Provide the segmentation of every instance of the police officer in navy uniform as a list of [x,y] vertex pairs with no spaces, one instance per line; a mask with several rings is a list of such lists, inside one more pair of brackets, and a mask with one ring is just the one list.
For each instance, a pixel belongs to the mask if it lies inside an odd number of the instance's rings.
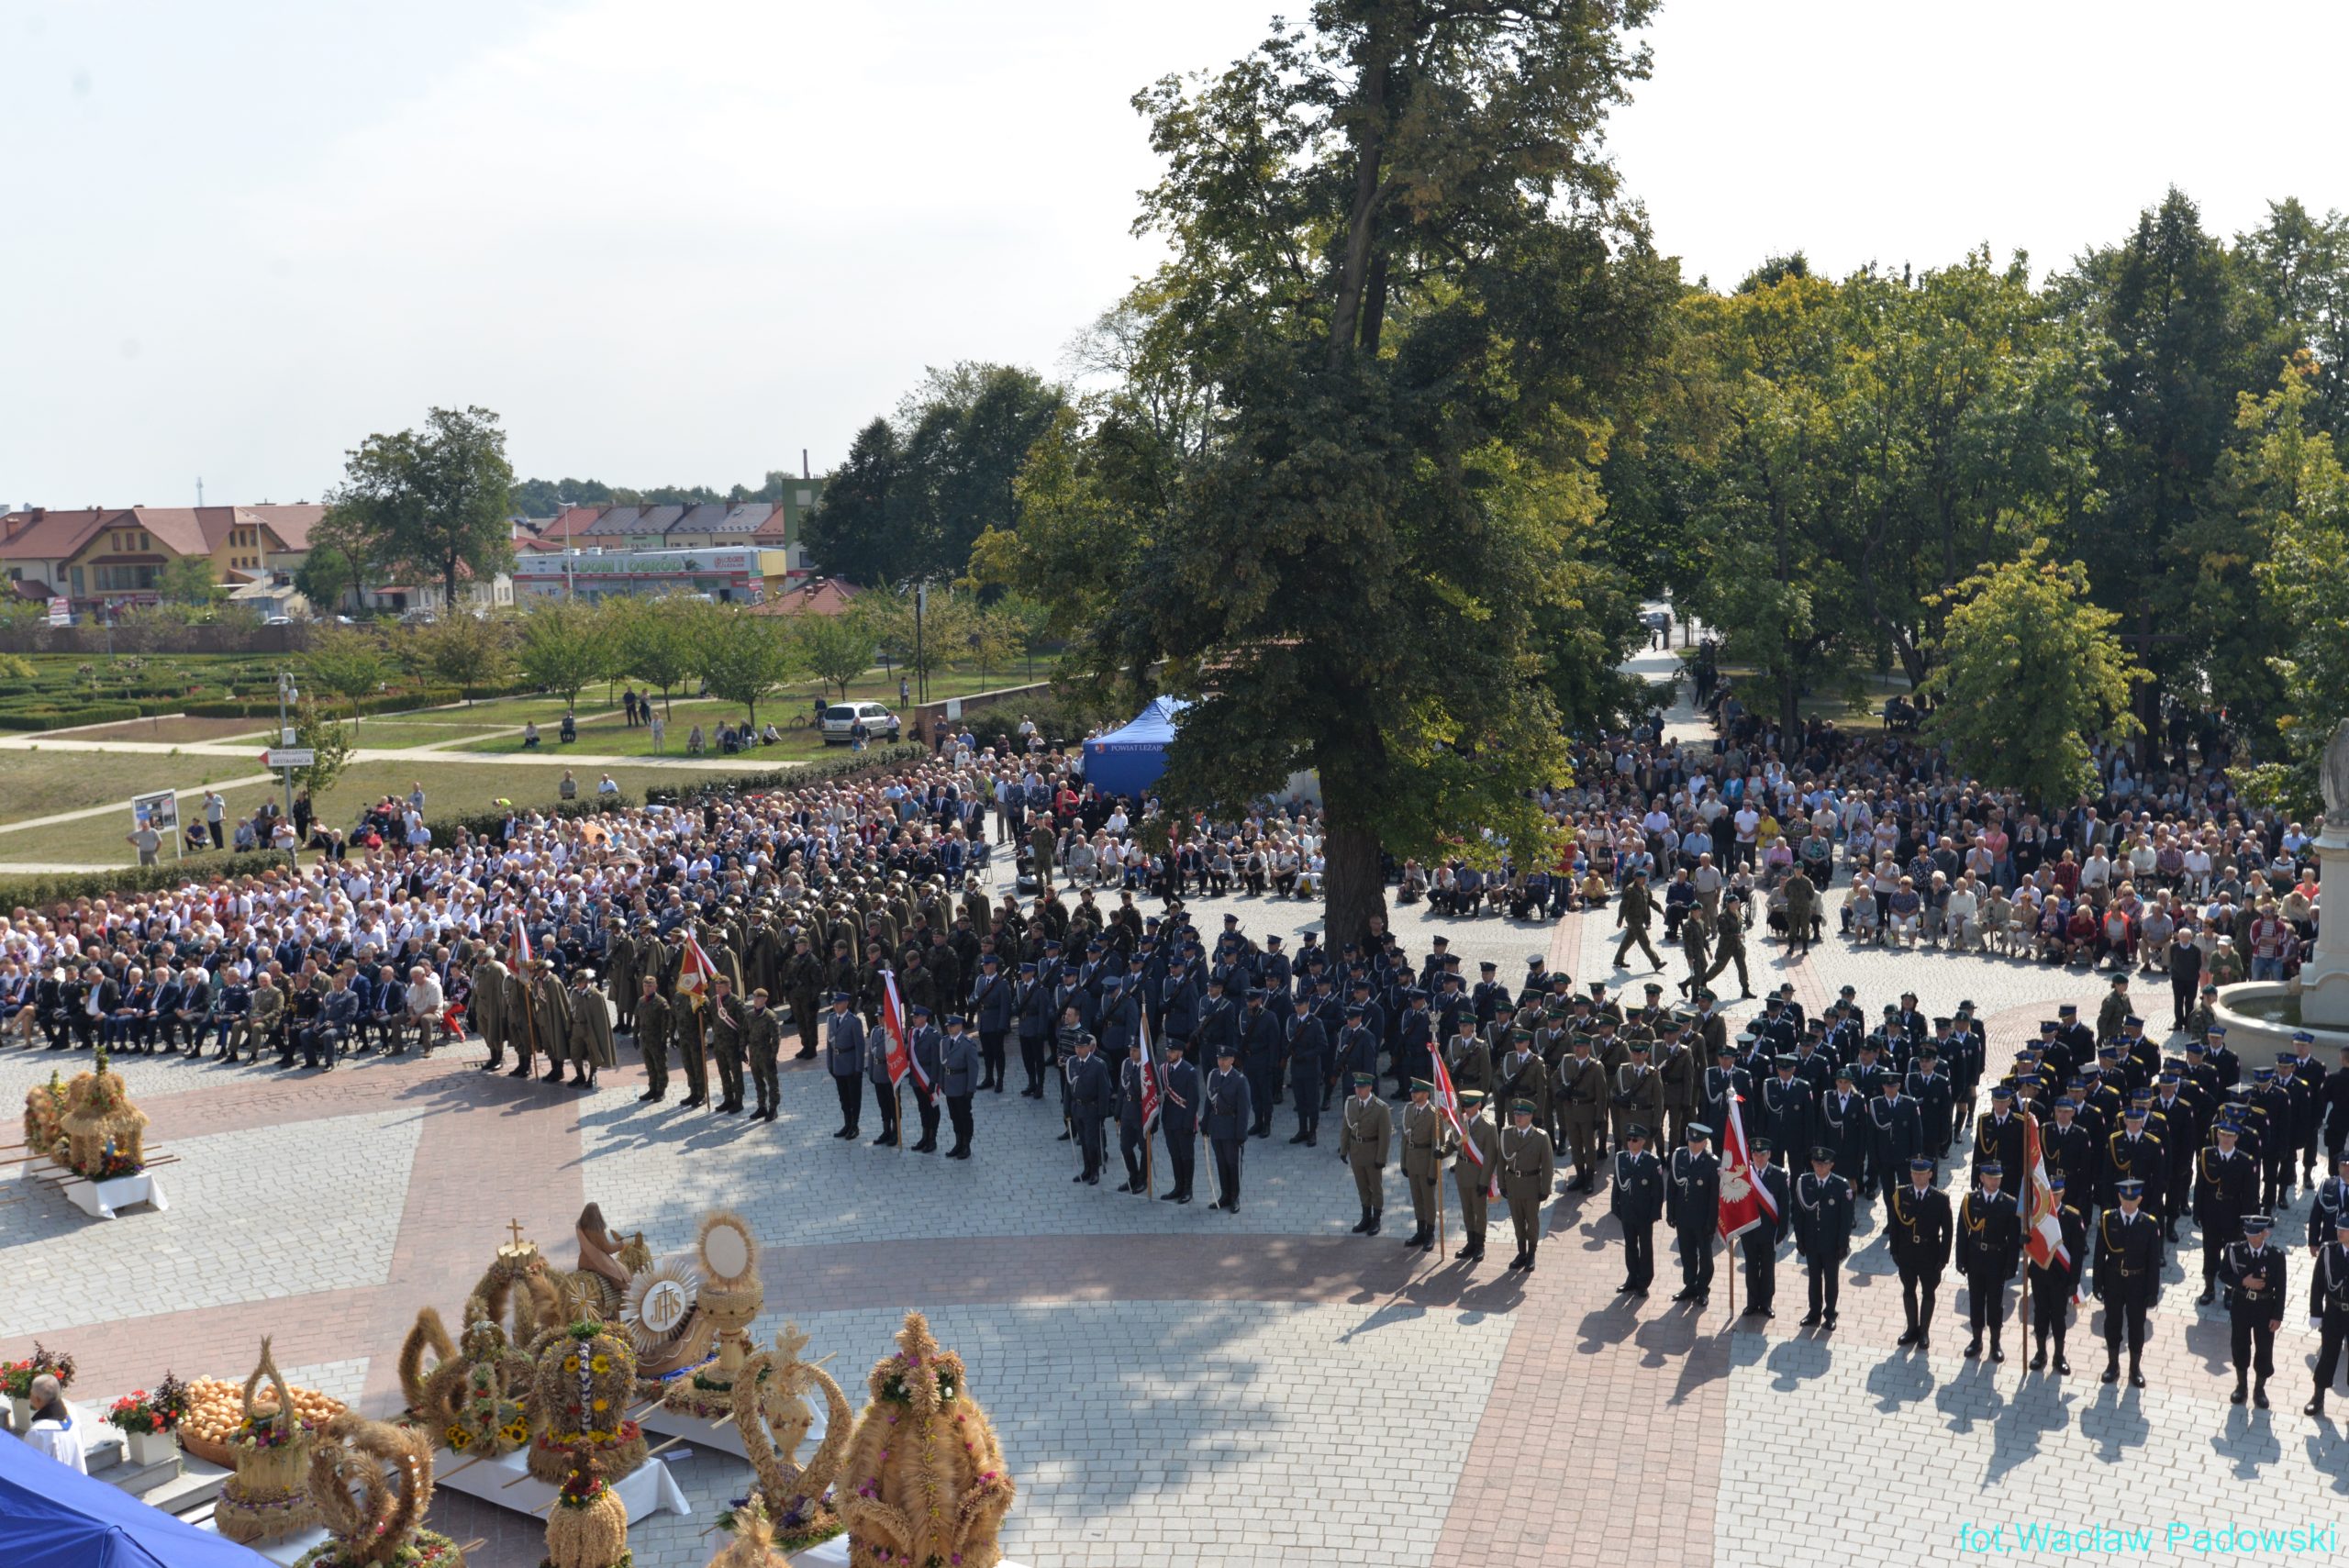
[[1679,1251],[1684,1288],[1672,1298],[1675,1302],[1691,1302],[1700,1312],[1709,1303],[1713,1270],[1712,1245],[1719,1225],[1720,1162],[1709,1149],[1711,1129],[1704,1123],[1690,1123],[1686,1147],[1674,1152],[1668,1173],[1670,1216]]
[[1283,1020],[1268,1010],[1269,991],[1254,986],[1246,993],[1246,1006],[1241,1025],[1243,1055],[1255,1119],[1249,1135],[1264,1139],[1271,1135],[1285,1044]]
[[1201,1108],[1204,1103],[1203,1077],[1196,1064],[1187,1060],[1187,1042],[1170,1040],[1166,1047],[1168,1060],[1162,1073],[1163,1096],[1160,1125],[1164,1136],[1173,1185],[1163,1199],[1185,1205],[1191,1201]]
[[[944,1034],[931,1020],[931,1009],[917,1003],[907,1009],[910,1027],[907,1042],[909,1054],[920,1072],[914,1078],[913,1094],[922,1134],[910,1151],[935,1152],[941,1113],[938,1098],[941,1087]],[[926,1093],[922,1086],[925,1079],[930,1086]]]
[[1665,1179],[1661,1162],[1647,1147],[1649,1133],[1644,1125],[1626,1128],[1623,1148],[1613,1156],[1610,1210],[1623,1229],[1626,1252],[1626,1277],[1618,1293],[1644,1296],[1654,1274],[1653,1227],[1664,1217]]
[[1128,1059],[1120,1064],[1117,1114],[1120,1131],[1120,1148],[1128,1176],[1116,1191],[1150,1196],[1150,1185],[1145,1176],[1148,1133],[1144,1122],[1144,1085],[1148,1069],[1142,1040],[1138,1037],[1130,1044]]
[[1951,1257],[1954,1227],[1951,1204],[1946,1195],[1932,1184],[1935,1164],[1931,1157],[1921,1153],[1910,1156],[1907,1181],[1888,1190],[1887,1219],[1888,1244],[1900,1277],[1908,1328],[1898,1342],[1922,1351],[1929,1348],[1931,1325],[1939,1284]]
[[1205,1129],[1214,1156],[1220,1195],[1212,1207],[1237,1214],[1243,1147],[1254,1119],[1249,1080],[1236,1067],[1239,1052],[1238,1041],[1227,1038],[1218,1045],[1218,1068],[1208,1074],[1205,1091]]
[[1981,1184],[1960,1203],[1956,1218],[1956,1262],[1968,1284],[1971,1339],[1964,1354],[1970,1359],[1980,1356],[1986,1323],[1990,1345],[1990,1361],[2004,1362],[2001,1341],[2008,1283],[2014,1277],[2021,1256],[2021,1217],[2013,1195],[2002,1190],[2003,1167],[1996,1160],[1978,1163],[1976,1173]]
[[2101,1380],[2109,1385],[2119,1380],[2121,1350],[2125,1337],[2131,1358],[2130,1385],[2140,1389],[2147,1386],[2141,1368],[2147,1314],[2158,1296],[2164,1248],[2160,1224],[2142,1205],[2150,1183],[2143,1178],[2127,1175],[2113,1184],[2115,1205],[2099,1217],[2094,1263],[2096,1294],[2105,1306],[2108,1363]]
[[970,1159],[974,1127],[972,1103],[985,1069],[980,1042],[960,1025],[961,1019],[949,1018],[949,1031],[941,1044],[938,1081],[954,1133],[954,1145],[946,1152],[949,1159]]
[[2255,1383],[2250,1391],[2251,1402],[2261,1410],[2270,1407],[2266,1386],[2274,1371],[2274,1338],[2285,1313],[2288,1296],[2288,1262],[2283,1249],[2269,1244],[2273,1223],[2266,1214],[2252,1214],[2242,1218],[2243,1239],[2226,1247],[2219,1266],[2220,1280],[2225,1291],[2231,1325],[2231,1360],[2238,1377],[2230,1402],[2240,1405],[2246,1399],[2246,1378],[2255,1373]]
[[1031,961],[1021,962],[1015,995],[1023,1069],[1028,1080],[1020,1094],[1024,1097],[1043,1099],[1043,1086],[1048,1040],[1055,1022],[1052,987],[1041,979],[1039,963]]
[[1063,1065],[1067,1085],[1068,1114],[1082,1158],[1082,1169],[1072,1182],[1097,1185],[1104,1151],[1103,1125],[1111,1111],[1116,1090],[1107,1063],[1100,1058],[1095,1035],[1082,1031],[1074,1040],[1074,1051]]
[[1838,1150],[1824,1142],[1811,1150],[1811,1170],[1796,1178],[1793,1184],[1794,1224],[1798,1251],[1806,1262],[1809,1284],[1809,1311],[1801,1321],[1802,1328],[1823,1325],[1831,1329],[1836,1325],[1842,1267],[1850,1249],[1854,1204],[1851,1184],[1836,1171]]
[[1330,1046],[1323,1024],[1313,1013],[1313,998],[1301,989],[1293,1000],[1287,1041],[1289,1087],[1294,1102],[1298,1128],[1289,1142],[1318,1148],[1318,1130]]
[[863,1019],[851,1008],[852,995],[844,990],[836,990],[830,995],[831,1010],[826,1019],[826,1067],[835,1085],[842,1114],[842,1126],[833,1137],[851,1140],[859,1136],[865,1030]]

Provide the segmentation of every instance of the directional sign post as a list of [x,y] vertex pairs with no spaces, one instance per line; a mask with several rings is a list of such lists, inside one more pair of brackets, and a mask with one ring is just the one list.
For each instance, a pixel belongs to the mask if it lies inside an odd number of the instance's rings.
[[286,769],[306,767],[315,764],[316,757],[315,749],[280,746],[268,749],[262,754],[264,767],[275,769]]

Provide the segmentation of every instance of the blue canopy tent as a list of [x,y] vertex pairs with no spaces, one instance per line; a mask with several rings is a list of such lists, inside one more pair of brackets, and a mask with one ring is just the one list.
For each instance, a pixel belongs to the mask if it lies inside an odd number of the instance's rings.
[[[207,1532],[139,1501],[109,1484],[69,1469],[13,1437],[0,1436],[0,1559],[14,1568],[267,1568],[267,1560],[246,1547]],[[93,1419],[85,1413],[76,1412],[77,1421]]]
[[1085,779],[1105,795],[1124,795],[1141,798],[1165,772],[1167,750],[1175,736],[1175,717],[1190,704],[1180,699],[1162,696],[1153,699],[1135,718],[1124,726],[1084,742],[1083,752]]

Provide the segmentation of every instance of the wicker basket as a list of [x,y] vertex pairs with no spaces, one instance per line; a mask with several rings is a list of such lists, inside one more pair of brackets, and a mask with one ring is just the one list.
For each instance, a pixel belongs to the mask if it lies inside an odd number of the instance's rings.
[[[307,1493],[307,1461],[317,1435],[300,1422],[290,1389],[273,1361],[269,1339],[263,1338],[260,1362],[243,1385],[245,1426],[228,1441],[237,1473],[224,1485],[215,1511],[216,1526],[222,1536],[245,1544],[306,1529],[316,1522],[316,1511]],[[275,1390],[279,1405],[270,1418],[273,1428],[285,1432],[285,1441],[262,1447],[249,1434],[259,1417],[254,1407],[254,1393],[265,1375]]]

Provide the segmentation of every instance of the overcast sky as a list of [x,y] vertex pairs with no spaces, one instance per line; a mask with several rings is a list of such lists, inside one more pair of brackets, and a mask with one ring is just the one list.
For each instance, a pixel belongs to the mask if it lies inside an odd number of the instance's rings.
[[[1223,64],[1260,38],[1279,0],[900,0],[849,6],[784,0],[417,0],[369,7],[313,0],[0,0],[0,503],[181,505],[208,502],[315,499],[364,434],[416,423],[429,405],[482,403],[504,416],[518,473],[632,484],[755,482],[807,450],[819,471],[932,364],[986,358],[1056,368],[1068,339],[1155,259],[1128,226],[1153,167],[1130,95],[1160,73]],[[2320,210],[2349,204],[2326,67],[2349,43],[2349,6],[2251,0],[2228,7],[2087,0],[1923,7],[1864,0],[1669,0],[1651,34],[1656,72],[1611,131],[1628,190],[1648,205],[1661,246],[1725,287],[1765,254],[1799,248],[1836,272],[1870,260],[1934,265],[1979,242],[2028,250],[2041,272],[2114,239],[2174,181],[2230,232],[2288,193]]]

